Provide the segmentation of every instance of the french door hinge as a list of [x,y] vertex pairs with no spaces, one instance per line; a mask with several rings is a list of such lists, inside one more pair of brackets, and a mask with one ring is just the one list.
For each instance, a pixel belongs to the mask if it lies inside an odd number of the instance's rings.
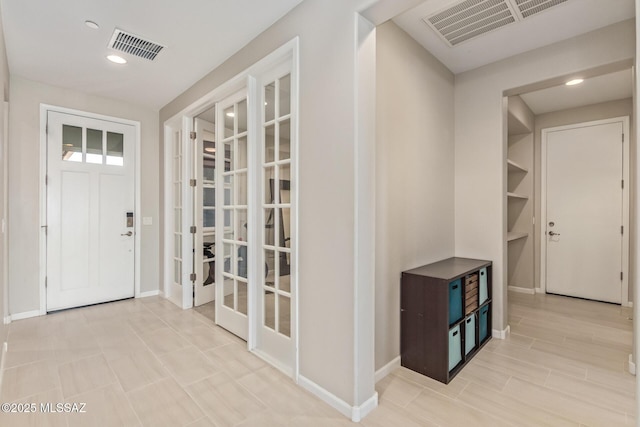
[[623,236],[624,232],[624,226],[621,226],[621,233]]
[[623,278],[623,272],[620,272],[620,279],[622,282]]
[[190,232],[191,234],[195,234],[197,230],[197,227],[195,226],[191,226],[190,228]]
[[196,133],[195,131],[191,131],[190,134],[190,138],[191,140],[195,140],[196,138]]
[[48,279],[45,275],[45,288],[49,287],[48,286]]
[[621,188],[624,189],[624,180],[621,180]]
[[196,279],[196,273],[191,273],[189,277],[190,277],[190,281],[194,282]]
[[48,175],[45,175],[45,185],[48,185]]
[[196,179],[190,179],[190,186],[192,187],[196,187],[197,181]]
[[625,134],[623,133],[621,137],[622,137],[622,141],[624,144],[625,138]]

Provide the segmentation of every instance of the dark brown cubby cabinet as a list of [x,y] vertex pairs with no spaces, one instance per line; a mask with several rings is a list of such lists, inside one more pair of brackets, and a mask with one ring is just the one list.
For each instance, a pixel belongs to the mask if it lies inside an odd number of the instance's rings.
[[401,283],[401,362],[402,366],[447,384],[452,380],[455,376],[491,338],[491,305],[492,263],[488,261],[455,257],[402,272]]

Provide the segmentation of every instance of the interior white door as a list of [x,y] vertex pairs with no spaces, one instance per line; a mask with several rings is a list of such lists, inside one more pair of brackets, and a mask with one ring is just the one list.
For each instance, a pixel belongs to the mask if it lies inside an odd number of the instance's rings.
[[217,282],[216,291],[216,306],[215,315],[217,324],[245,340],[248,338],[248,307],[249,295],[252,290],[249,281],[249,252],[253,243],[249,239],[248,227],[249,223],[248,126],[247,91],[243,90],[216,104],[216,154],[217,184],[216,254]]
[[623,146],[621,137],[624,131],[623,122],[614,122],[583,126],[547,132],[546,167],[546,286],[547,292],[621,304],[622,243],[623,199],[622,181],[623,175]]
[[211,302],[215,299],[215,227],[216,169],[215,165],[216,157],[215,124],[196,117],[194,125],[196,132],[195,160],[196,186],[195,203],[196,227],[194,260],[196,276],[194,291],[194,305],[199,306]]
[[49,111],[47,115],[47,274],[47,311],[51,311],[126,298],[134,296],[134,239],[135,187],[134,182],[136,129],[130,125],[57,112]]

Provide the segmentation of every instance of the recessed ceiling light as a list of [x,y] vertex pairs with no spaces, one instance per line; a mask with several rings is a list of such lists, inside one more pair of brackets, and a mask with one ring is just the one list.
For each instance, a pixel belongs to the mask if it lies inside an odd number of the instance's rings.
[[577,85],[583,82],[584,80],[585,79],[577,78],[579,79],[574,79],[569,81],[565,83],[568,87],[569,86]]
[[99,25],[93,21],[89,20],[86,20],[85,23],[86,26],[92,29],[99,29]]
[[235,113],[233,112],[229,112],[225,114],[227,115],[225,116],[230,117],[235,117]]
[[110,61],[119,64],[123,64],[127,63],[126,59],[123,58],[117,55],[108,55],[107,58]]

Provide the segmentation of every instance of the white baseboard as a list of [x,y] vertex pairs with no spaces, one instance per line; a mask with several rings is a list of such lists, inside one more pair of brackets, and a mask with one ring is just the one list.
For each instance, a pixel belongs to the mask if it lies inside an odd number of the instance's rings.
[[542,294],[544,293],[541,287],[537,287],[536,289],[535,287],[535,293],[538,294]]
[[161,295],[159,290],[154,290],[156,291],[152,291],[142,292],[137,295],[136,298],[143,298],[148,297]]
[[5,316],[3,320],[4,320],[4,324],[7,325],[11,323],[11,316],[9,315],[7,316]]
[[513,286],[508,286],[507,288],[508,290],[513,292],[527,294],[531,295],[535,295],[536,291],[534,288],[525,288]]
[[2,384],[4,375],[5,362],[7,357],[8,347],[8,342],[4,341],[2,348],[2,352],[0,364],[0,389],[2,388]]
[[401,356],[397,356],[384,366],[375,372],[375,382],[377,383],[396,369],[401,366]]
[[39,310],[35,310],[31,311],[12,314],[10,315],[11,321],[13,321],[30,318],[35,317],[37,317],[44,314]]
[[498,339],[505,339],[509,336],[510,332],[510,327],[509,325],[503,330],[499,330],[493,329],[492,332],[492,337]]
[[627,302],[623,302],[622,306],[632,308],[633,306],[633,302],[631,301],[625,301]]
[[630,374],[635,375],[636,375],[636,365],[633,361],[633,355],[631,354],[629,354],[628,361],[628,370]]
[[370,412],[378,406],[378,394],[376,392],[360,406],[351,406],[346,402],[320,386],[314,382],[301,375],[298,377],[298,384],[305,389],[310,392],[323,401],[354,422],[358,422],[364,418]]

